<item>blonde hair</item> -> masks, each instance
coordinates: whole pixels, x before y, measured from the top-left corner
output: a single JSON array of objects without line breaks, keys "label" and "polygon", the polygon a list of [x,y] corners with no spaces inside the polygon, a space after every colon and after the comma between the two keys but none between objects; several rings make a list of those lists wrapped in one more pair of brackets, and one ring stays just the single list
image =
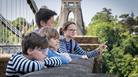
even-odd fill
[{"label": "blonde hair", "polygon": [[56,29],[47,27],[42,27],[44,28],[40,29],[40,32],[39,32],[41,36],[46,36],[48,40],[52,38],[60,39],[59,38],[59,34]]}]

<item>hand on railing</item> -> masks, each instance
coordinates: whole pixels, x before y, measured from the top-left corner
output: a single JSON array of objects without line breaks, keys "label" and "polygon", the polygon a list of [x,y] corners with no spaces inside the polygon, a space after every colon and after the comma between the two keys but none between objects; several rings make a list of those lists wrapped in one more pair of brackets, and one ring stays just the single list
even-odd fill
[{"label": "hand on railing", "polygon": [[100,54],[102,54],[102,53],[107,47],[106,42],[104,43],[99,45],[99,46],[96,50],[100,51]]},{"label": "hand on railing", "polygon": [[80,58],[87,60],[88,60],[88,59],[87,55],[82,55],[82,57]]},{"label": "hand on railing", "polygon": [[38,48],[35,48],[32,52],[31,56],[35,59],[39,61],[44,61],[44,60],[47,56],[43,54],[42,49]]}]

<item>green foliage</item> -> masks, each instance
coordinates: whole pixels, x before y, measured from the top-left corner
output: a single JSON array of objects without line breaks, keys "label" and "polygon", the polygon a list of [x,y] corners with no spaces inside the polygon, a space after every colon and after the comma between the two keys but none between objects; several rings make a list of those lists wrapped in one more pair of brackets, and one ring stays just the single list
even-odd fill
[{"label": "green foliage", "polygon": [[130,34],[129,29],[128,27],[123,25],[123,24],[117,22],[117,20],[113,15],[112,17],[111,13],[100,11],[102,12],[98,12],[92,19],[91,22],[87,28],[87,35],[91,35],[98,36],[101,42],[103,42],[103,43],[107,41],[107,47],[108,45],[107,51],[105,51],[103,55],[104,67],[103,72],[114,74],[116,74],[120,76],[121,77],[134,77],[138,76],[138,69],[135,68],[138,68],[138,60],[137,62],[138,56],[137,58],[138,52],[138,35],[134,35]]},{"label": "green foliage", "polygon": [[138,41],[138,36],[136,35],[132,35],[128,34],[126,39],[123,39],[122,43],[120,44],[123,46],[120,46],[124,49],[125,53],[129,53],[134,57],[136,55],[138,55],[138,43],[137,45]]},{"label": "green foliage", "polygon": [[138,56],[132,59],[134,60],[130,63],[134,66],[131,72],[129,73],[128,77],[138,77]]},{"label": "green foliage", "polygon": [[57,17],[54,21],[54,22],[53,26],[57,28],[58,27],[58,23],[59,17]]},{"label": "green foliage", "polygon": [[[18,44],[20,42],[20,38],[16,38],[18,37],[15,35],[10,31],[5,28],[6,27],[0,26],[0,35],[1,35],[0,39],[0,43],[3,44]],[[2,25],[2,24],[1,23],[1,25]]]},{"label": "green foliage", "polygon": [[[0,35],[1,35],[0,39],[0,43],[3,44],[17,44],[21,42],[21,38],[20,38],[13,34],[13,33],[3,26],[3,25],[0,21]],[[12,21],[9,22],[12,23],[13,27],[14,27],[19,30],[21,31],[22,35],[23,35],[32,31],[33,31],[35,26],[33,24],[31,25],[24,19],[26,18],[19,17],[18,18]]]},{"label": "green foliage", "polygon": [[133,68],[134,65],[132,63],[133,59],[132,55],[128,54],[125,54],[124,56],[124,51],[121,47],[116,47],[115,45],[111,51],[106,51],[104,54],[103,58],[106,64],[107,69],[109,70],[105,72],[116,74],[117,74],[121,77],[127,77],[131,71],[132,71],[134,67]]},{"label": "green foliage", "polygon": [[138,17],[134,17],[134,13],[133,12],[130,14],[123,14],[118,17],[121,18],[120,23],[121,23],[128,28],[130,33],[135,32],[137,32],[136,28],[138,27],[138,20],[137,19]]},{"label": "green foliage", "polygon": [[17,28],[18,30],[22,30],[23,26],[29,25],[24,18],[20,17],[18,17],[18,18],[12,21],[13,26]]}]

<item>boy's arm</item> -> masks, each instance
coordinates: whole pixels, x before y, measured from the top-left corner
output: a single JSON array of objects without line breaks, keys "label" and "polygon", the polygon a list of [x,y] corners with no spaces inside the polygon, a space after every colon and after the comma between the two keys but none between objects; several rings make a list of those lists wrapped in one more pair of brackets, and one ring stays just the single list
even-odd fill
[{"label": "boy's arm", "polygon": [[59,56],[62,62],[62,64],[67,64],[72,61],[71,57],[70,57],[69,53],[59,53]]},{"label": "boy's arm", "polygon": [[[22,56],[18,55],[17,55],[15,56],[14,57],[14,58],[10,60],[7,67],[9,70],[13,68],[15,71],[20,72],[27,73],[40,70],[43,68],[44,68],[44,64],[37,61],[33,61],[26,58]],[[12,66],[13,67],[10,66],[11,64]]]},{"label": "boy's arm", "polygon": [[43,61],[45,62],[45,66],[53,66],[51,67],[56,66],[60,66],[62,63],[61,59],[58,57],[49,57],[51,58],[47,58]]}]

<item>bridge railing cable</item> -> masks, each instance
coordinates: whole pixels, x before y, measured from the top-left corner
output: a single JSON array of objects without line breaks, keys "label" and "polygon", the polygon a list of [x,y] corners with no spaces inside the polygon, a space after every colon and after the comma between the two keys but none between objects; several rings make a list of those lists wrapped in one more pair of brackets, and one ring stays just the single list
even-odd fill
[{"label": "bridge railing cable", "polygon": [[14,26],[10,23],[0,14],[0,22],[1,20],[4,25],[4,27],[5,27],[11,31],[17,36],[21,38],[22,36],[21,37],[21,32],[17,29],[14,27],[12,27]]}]

